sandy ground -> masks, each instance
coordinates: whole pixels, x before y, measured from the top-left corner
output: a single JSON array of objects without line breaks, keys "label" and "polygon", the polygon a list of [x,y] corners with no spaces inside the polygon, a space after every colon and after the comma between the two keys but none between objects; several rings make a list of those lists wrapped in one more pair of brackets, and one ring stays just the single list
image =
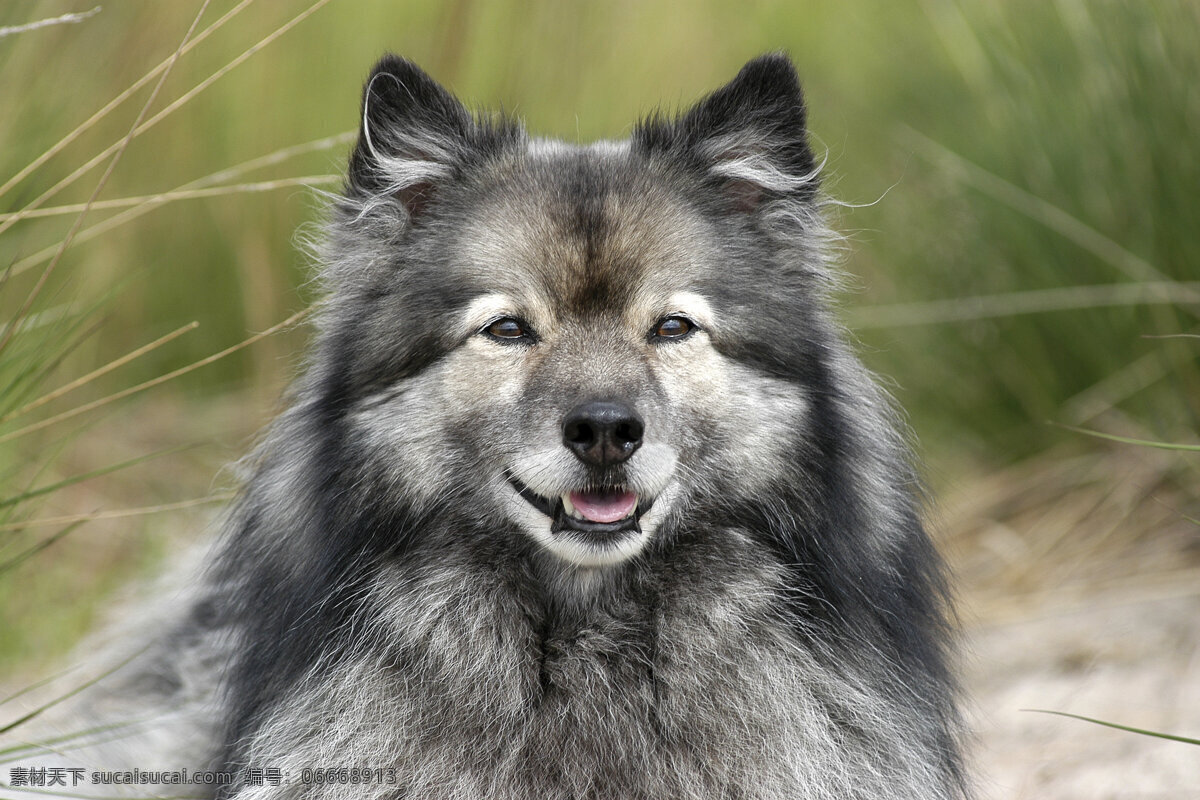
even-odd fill
[{"label": "sandy ground", "polygon": [[999,800],[1200,800],[1200,746],[1153,738],[1022,709],[1049,709],[1200,739],[1200,528],[1175,510],[1187,502],[1172,486],[1170,456],[1138,453],[1130,463],[1125,453],[1114,483],[1112,464],[1085,460],[996,477],[991,500],[988,485],[973,486],[952,504],[948,548],[959,573],[960,609],[967,645],[963,673],[971,701],[969,716],[975,735],[973,759],[981,798]]},{"label": "sandy ground", "polygon": [[1053,604],[1020,618],[969,626],[966,683],[973,696],[972,723],[977,735],[975,755],[982,797],[1015,800],[1155,800],[1200,798],[1200,747],[1118,731],[1079,721],[1023,711],[1032,708],[1057,710],[1200,739],[1200,592],[1193,586],[1163,587],[1162,592],[1128,591],[1086,601]]}]

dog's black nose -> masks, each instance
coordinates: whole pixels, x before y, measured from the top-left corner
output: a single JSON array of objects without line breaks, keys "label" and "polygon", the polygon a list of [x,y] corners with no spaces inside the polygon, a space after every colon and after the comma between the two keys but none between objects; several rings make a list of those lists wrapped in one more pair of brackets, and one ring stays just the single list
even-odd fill
[{"label": "dog's black nose", "polygon": [[643,421],[633,409],[623,403],[608,401],[589,401],[579,405],[568,413],[563,422],[563,444],[585,463],[596,466],[607,466],[625,461],[641,446],[644,429]]}]

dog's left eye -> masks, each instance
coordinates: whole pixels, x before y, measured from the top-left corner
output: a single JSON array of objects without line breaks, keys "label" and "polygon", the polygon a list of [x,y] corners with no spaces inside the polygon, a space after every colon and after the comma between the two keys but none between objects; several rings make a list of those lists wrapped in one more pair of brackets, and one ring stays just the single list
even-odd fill
[{"label": "dog's left eye", "polygon": [[690,334],[695,328],[694,323],[684,317],[675,315],[666,317],[657,322],[651,333],[651,339],[680,339]]},{"label": "dog's left eye", "polygon": [[533,337],[532,331],[524,321],[514,317],[503,317],[492,322],[483,329],[483,333],[491,337],[505,342],[532,341]]}]

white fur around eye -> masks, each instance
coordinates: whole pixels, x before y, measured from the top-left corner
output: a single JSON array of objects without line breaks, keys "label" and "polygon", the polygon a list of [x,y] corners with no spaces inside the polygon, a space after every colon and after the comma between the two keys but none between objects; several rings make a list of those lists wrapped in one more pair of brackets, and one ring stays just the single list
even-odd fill
[{"label": "white fur around eye", "polygon": [[480,296],[470,303],[460,317],[459,331],[466,335],[474,334],[490,324],[504,317],[520,317],[512,311],[516,306],[514,300],[506,295],[496,293]]},{"label": "white fur around eye", "polygon": [[679,292],[672,295],[670,299],[670,304],[685,310],[690,315],[702,322],[711,323],[713,319],[714,313],[710,302],[702,295],[692,292]]},{"label": "white fur around eye", "polygon": [[710,331],[718,322],[711,304],[705,296],[692,292],[678,292],[671,295],[668,300],[666,312],[659,319],[671,316],[683,316],[701,328]]}]

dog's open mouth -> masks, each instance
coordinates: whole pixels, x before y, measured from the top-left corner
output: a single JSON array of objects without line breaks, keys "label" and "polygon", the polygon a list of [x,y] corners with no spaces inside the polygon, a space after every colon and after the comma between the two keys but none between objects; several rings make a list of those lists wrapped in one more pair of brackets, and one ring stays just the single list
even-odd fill
[{"label": "dog's open mouth", "polygon": [[556,535],[565,533],[586,534],[588,538],[598,543],[619,538],[628,533],[640,533],[640,519],[653,503],[653,499],[646,500],[626,487],[618,486],[584,490],[574,490],[554,498],[544,497],[534,492],[519,480],[510,476],[509,482],[521,497],[542,513],[551,519],[551,532]]}]

